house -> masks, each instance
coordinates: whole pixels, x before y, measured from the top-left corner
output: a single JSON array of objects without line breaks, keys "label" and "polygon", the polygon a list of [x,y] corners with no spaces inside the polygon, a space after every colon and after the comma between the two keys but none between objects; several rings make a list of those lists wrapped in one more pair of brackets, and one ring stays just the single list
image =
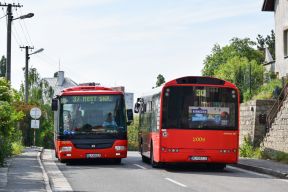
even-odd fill
[{"label": "house", "polygon": [[52,97],[53,97],[59,94],[63,89],[75,86],[77,86],[77,83],[76,83],[72,80],[69,78],[64,76],[64,71],[59,71],[54,74],[54,77],[50,78],[44,78],[41,80],[42,90],[43,90],[42,93],[43,102],[46,104],[51,102]]},{"label": "house", "polygon": [[278,73],[280,78],[288,76],[288,0],[264,0],[262,7],[262,11],[267,11],[274,12],[275,26],[275,57],[275,72]]}]

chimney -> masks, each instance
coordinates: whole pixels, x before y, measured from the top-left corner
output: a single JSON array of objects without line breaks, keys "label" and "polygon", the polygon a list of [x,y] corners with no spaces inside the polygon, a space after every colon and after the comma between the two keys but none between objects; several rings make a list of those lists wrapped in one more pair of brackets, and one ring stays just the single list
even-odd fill
[{"label": "chimney", "polygon": [[57,74],[57,84],[58,86],[62,86],[64,82],[64,71],[58,71]]}]

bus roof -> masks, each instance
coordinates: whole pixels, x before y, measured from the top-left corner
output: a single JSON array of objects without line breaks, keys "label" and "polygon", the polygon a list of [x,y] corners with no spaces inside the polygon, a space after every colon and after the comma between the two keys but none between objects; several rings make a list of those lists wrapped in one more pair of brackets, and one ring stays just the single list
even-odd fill
[{"label": "bus roof", "polygon": [[77,86],[73,87],[67,88],[63,90],[62,90],[59,96],[68,95],[93,95],[97,94],[101,95],[108,94],[113,95],[122,94],[123,96],[123,92],[119,91],[116,91],[110,88],[98,86]]},{"label": "bus roof", "polygon": [[232,83],[218,78],[205,76],[186,76],[175,79],[174,79],[165,83],[159,87],[153,89],[141,95],[145,96],[154,95],[159,93],[161,92],[163,87],[177,85],[195,85],[199,86],[203,85],[203,86],[207,85],[224,86],[234,88],[238,90],[236,86]]},{"label": "bus roof", "polygon": [[213,77],[203,76],[184,76],[186,77],[181,77],[170,81],[164,84],[164,86],[174,85],[185,84],[183,85],[188,84],[205,85],[214,85],[225,86],[234,88],[238,88],[232,83],[218,78]]}]

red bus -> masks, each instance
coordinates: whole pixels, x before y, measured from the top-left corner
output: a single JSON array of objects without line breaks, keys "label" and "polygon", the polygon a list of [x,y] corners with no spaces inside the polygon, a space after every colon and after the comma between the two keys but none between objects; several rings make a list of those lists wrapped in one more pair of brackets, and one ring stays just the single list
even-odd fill
[{"label": "red bus", "polygon": [[239,92],[236,86],[229,82],[217,78],[188,76],[172,80],[166,83],[162,86],[154,89],[149,93],[138,99],[135,105],[134,112],[139,114],[139,150],[144,162],[149,161],[154,168],[164,163],[205,163],[210,167],[224,169],[227,164],[237,163],[238,159],[239,147]]},{"label": "red bus", "polygon": [[133,114],[132,110],[127,111],[126,115],[124,95],[123,92],[117,91],[113,91],[112,89],[98,86],[80,86],[64,89],[57,97],[52,100],[52,109],[54,112],[54,133],[55,155],[62,163],[72,159],[87,159],[96,158],[113,159],[115,163],[121,163],[121,159],[127,157],[127,115],[128,117],[128,122],[133,121]]}]

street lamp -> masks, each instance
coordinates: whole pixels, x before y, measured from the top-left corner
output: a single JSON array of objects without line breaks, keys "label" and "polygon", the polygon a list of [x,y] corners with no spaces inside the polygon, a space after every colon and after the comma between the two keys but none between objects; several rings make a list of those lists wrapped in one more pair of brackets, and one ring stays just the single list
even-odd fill
[{"label": "street lamp", "polygon": [[12,20],[23,19],[30,18],[34,16],[34,13],[29,13],[25,15],[23,15]]},{"label": "street lamp", "polygon": [[17,19],[21,19],[30,18],[34,16],[34,14],[32,13],[27,14],[14,19],[13,20],[12,10],[12,6],[14,5],[8,4],[7,11],[8,20],[7,23],[7,56],[6,72],[6,76],[8,81],[11,81],[11,38],[12,28],[11,30],[12,21]]},{"label": "street lamp", "polygon": [[19,47],[21,48],[25,48],[25,103],[28,103],[28,92],[29,94],[28,89],[28,65],[30,57],[28,56],[39,53],[45,50],[42,48],[39,49],[29,54],[29,49],[33,49],[32,47],[26,46],[24,47]]}]

